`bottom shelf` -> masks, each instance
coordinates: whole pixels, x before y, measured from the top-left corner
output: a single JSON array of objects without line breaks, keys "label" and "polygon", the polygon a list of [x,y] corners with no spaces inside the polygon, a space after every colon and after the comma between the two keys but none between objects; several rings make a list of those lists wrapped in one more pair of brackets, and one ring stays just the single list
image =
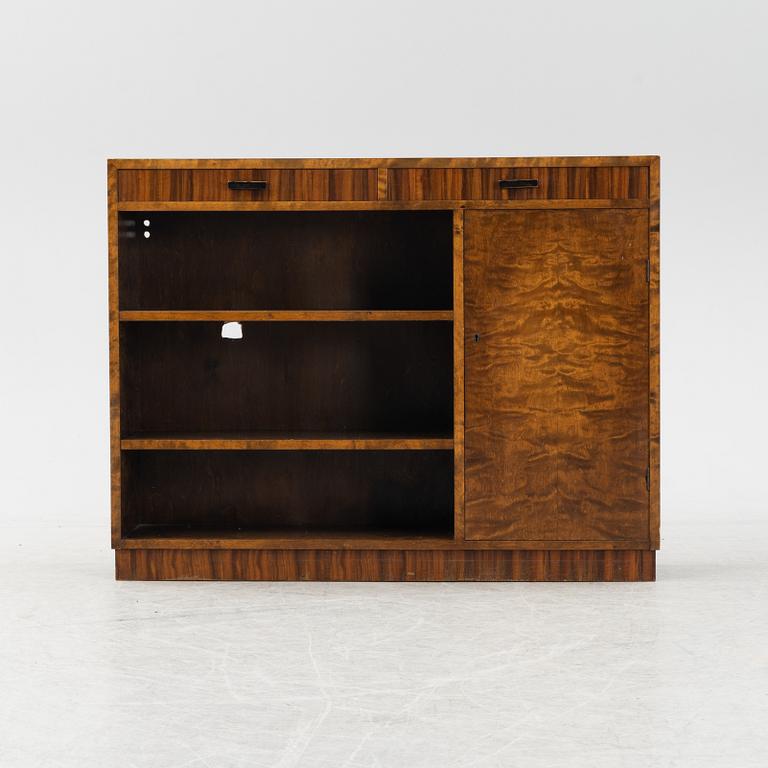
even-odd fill
[{"label": "bottom shelf", "polygon": [[199,548],[206,546],[224,546],[238,544],[255,547],[276,545],[305,547],[315,545],[320,542],[342,548],[351,545],[358,547],[363,543],[377,546],[387,542],[397,546],[420,544],[419,546],[439,546],[453,541],[452,533],[433,528],[419,529],[415,527],[385,528],[350,526],[342,528],[326,528],[322,526],[299,528],[284,527],[235,529],[219,527],[196,527],[181,525],[163,525],[143,524],[124,534],[124,548],[161,547],[165,546]]}]

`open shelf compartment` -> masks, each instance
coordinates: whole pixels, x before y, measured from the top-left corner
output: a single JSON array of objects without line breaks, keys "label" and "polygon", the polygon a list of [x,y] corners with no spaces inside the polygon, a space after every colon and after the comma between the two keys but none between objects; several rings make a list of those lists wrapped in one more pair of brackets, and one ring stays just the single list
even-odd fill
[{"label": "open shelf compartment", "polygon": [[352,439],[361,434],[369,438],[452,437],[453,427],[453,343],[451,322],[243,323],[243,339],[222,339],[220,322],[134,322],[121,324],[122,436],[127,439],[150,439],[170,435],[204,438],[269,432],[273,440],[312,433]]},{"label": "open shelf compartment", "polygon": [[119,287],[121,311],[260,310],[384,310],[451,311],[452,307],[452,215],[450,211],[305,211],[261,212],[128,212],[119,213]]},{"label": "open shelf compartment", "polygon": [[[121,540],[124,547],[310,546],[319,542],[387,547],[397,543],[454,541],[454,378],[453,213],[424,211],[119,212],[119,342],[120,358]],[[223,323],[240,323],[241,338],[224,338]]]},{"label": "open shelf compartment", "polygon": [[122,455],[122,497],[124,538],[137,540],[160,539],[242,539],[319,538],[401,539],[425,537],[451,539],[453,535],[453,455],[451,451],[124,451]]}]

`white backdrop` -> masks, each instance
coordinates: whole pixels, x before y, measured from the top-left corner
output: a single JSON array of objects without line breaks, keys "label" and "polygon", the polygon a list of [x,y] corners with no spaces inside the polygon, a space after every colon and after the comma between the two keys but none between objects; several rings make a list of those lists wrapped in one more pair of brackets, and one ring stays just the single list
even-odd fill
[{"label": "white backdrop", "polygon": [[754,521],[765,516],[766,406],[766,214],[768,210],[766,4],[759,2],[676,3],[670,2],[346,2],[25,2],[3,4],[0,32],[2,172],[0,306],[0,425],[0,525],[100,525],[108,537],[108,450],[106,157],[245,157],[662,154],[662,386],[663,524],[703,520]]}]

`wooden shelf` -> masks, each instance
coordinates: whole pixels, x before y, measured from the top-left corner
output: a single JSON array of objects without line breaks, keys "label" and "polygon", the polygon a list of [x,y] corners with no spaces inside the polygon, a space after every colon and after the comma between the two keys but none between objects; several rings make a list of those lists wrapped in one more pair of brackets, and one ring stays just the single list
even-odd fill
[{"label": "wooden shelf", "polygon": [[417,550],[510,550],[546,552],[550,550],[565,552],[576,550],[595,550],[604,554],[626,551],[644,551],[651,555],[649,540],[608,541],[604,540],[466,540],[446,532],[426,530],[386,529],[364,527],[302,529],[290,528],[258,528],[226,529],[221,527],[189,528],[177,525],[142,524],[130,530],[119,543],[119,549],[195,549],[204,550],[227,549],[257,550],[261,549],[348,550],[372,549]]},{"label": "wooden shelf", "polygon": [[248,310],[194,311],[124,310],[119,313],[119,320],[124,321],[229,321],[256,322],[295,321],[342,321],[453,321],[453,312],[449,310],[328,310]]},{"label": "wooden shelf", "polygon": [[238,547],[271,548],[282,546],[320,548],[385,548],[389,545],[395,548],[406,546],[418,549],[449,545],[454,541],[452,532],[423,531],[399,528],[391,529],[378,529],[366,527],[352,528],[266,528],[232,529],[212,527],[193,528],[176,525],[161,525],[143,524],[137,526],[127,534],[122,544],[123,548],[190,548],[232,546]]},{"label": "wooden shelf", "polygon": [[424,435],[387,435],[371,433],[293,433],[283,433],[268,432],[262,433],[202,435],[181,434],[169,435],[128,435],[121,440],[121,449],[126,450],[453,450],[453,438],[444,434]]}]

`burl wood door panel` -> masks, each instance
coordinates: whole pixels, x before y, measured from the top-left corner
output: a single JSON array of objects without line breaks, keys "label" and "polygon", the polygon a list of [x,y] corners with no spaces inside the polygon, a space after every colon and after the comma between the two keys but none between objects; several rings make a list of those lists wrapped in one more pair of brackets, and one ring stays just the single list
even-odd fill
[{"label": "burl wood door panel", "polygon": [[648,212],[640,209],[604,210],[468,211],[465,215],[465,534],[467,539],[536,542],[647,542],[649,538],[649,495],[647,490],[649,387],[648,284],[645,277],[648,254]]}]

